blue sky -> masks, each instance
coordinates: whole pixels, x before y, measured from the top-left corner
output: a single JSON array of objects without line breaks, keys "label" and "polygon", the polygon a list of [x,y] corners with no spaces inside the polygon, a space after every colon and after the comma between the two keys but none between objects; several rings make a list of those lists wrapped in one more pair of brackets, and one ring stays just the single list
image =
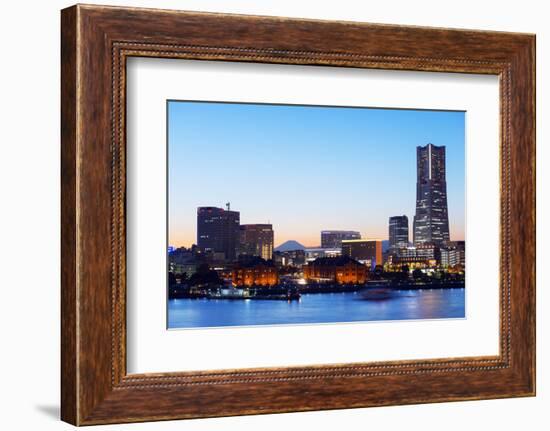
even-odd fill
[{"label": "blue sky", "polygon": [[359,230],[364,237],[387,239],[389,216],[406,214],[409,218],[411,239],[416,195],[416,146],[431,143],[446,146],[447,184],[451,240],[464,239],[465,194],[465,112],[434,111],[248,104],[213,103],[168,101],[169,245],[188,246],[196,242],[196,207],[201,206],[224,206],[226,202],[231,202],[231,209],[240,211],[241,223],[272,223],[275,233],[275,246],[293,238],[307,246],[320,245],[320,231],[326,229]]}]

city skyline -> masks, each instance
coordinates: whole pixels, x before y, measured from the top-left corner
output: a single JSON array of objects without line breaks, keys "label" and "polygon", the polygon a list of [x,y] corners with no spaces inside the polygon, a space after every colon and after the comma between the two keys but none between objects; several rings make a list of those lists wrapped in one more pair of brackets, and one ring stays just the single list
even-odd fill
[{"label": "city skyline", "polygon": [[[289,240],[295,240],[306,246],[320,246],[322,230],[351,230],[360,232],[363,238],[388,239],[388,218],[403,214],[411,220],[415,214],[416,186],[416,148],[430,143],[447,148],[447,189],[451,240],[464,240],[464,112],[274,105],[181,102],[171,101],[168,106],[169,124],[168,138],[169,164],[169,245],[188,247],[196,243],[196,210],[202,206],[223,207],[228,200],[234,209],[241,212],[241,224],[269,224],[273,226],[275,247]],[[409,222],[409,231],[415,228]]]}]

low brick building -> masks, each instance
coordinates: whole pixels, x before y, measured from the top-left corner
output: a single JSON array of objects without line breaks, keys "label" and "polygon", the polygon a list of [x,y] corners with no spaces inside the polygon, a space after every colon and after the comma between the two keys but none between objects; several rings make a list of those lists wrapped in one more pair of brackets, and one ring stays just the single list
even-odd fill
[{"label": "low brick building", "polygon": [[328,257],[318,258],[303,267],[304,277],[308,282],[332,282],[340,284],[361,284],[366,282],[368,278],[368,271],[366,266],[353,259],[348,256],[340,256],[338,257]]},{"label": "low brick building", "polygon": [[273,286],[279,283],[278,271],[272,261],[267,261],[258,257],[244,262],[240,262],[233,267],[232,274],[232,284],[237,287],[266,286]]}]

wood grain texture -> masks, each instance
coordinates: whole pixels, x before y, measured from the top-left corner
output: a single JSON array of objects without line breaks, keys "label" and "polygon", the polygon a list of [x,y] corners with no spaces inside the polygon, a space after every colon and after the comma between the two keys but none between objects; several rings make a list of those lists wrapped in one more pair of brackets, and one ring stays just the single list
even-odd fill
[{"label": "wood grain texture", "polygon": [[[80,5],[62,10],[62,419],[76,425],[373,406],[534,395],[535,388],[535,170],[534,101],[535,39],[534,35],[245,16]],[[428,360],[258,369],[126,375],[125,302],[126,291],[125,244],[125,141],[126,58],[136,56],[368,68],[496,74],[500,76],[501,132],[501,303],[500,354],[495,357],[444,358]]]},{"label": "wood grain texture", "polygon": [[77,272],[76,265],[76,215],[77,211],[76,196],[76,65],[77,61],[76,42],[77,29],[76,24],[76,8],[71,8],[62,14],[61,37],[61,197],[61,253],[62,257],[61,276],[61,311],[62,315],[61,326],[61,417],[68,422],[76,423],[78,406],[77,383],[78,366],[77,361],[77,302],[76,295],[77,285],[76,276]]}]

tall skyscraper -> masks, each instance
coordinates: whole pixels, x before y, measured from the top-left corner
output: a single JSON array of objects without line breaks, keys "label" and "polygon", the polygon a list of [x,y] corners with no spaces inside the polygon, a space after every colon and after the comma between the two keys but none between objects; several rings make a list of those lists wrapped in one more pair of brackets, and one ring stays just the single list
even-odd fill
[{"label": "tall skyscraper", "polygon": [[348,240],[361,239],[361,233],[356,231],[334,230],[326,230],[321,232],[321,248],[339,248],[342,244],[342,240]]},{"label": "tall skyscraper", "polygon": [[198,207],[197,212],[197,244],[200,250],[206,253],[213,253],[216,257],[221,256],[225,262],[230,262],[235,260],[239,240],[240,212],[226,209],[214,207]]},{"label": "tall skyscraper", "polygon": [[439,246],[450,239],[449,230],[446,184],[445,153],[445,146],[436,146],[431,143],[423,147],[417,147],[417,180],[416,213],[414,220],[414,241],[415,245],[431,243]]},{"label": "tall skyscraper", "polygon": [[271,224],[245,224],[240,226],[240,241],[239,254],[251,256],[257,256],[270,261],[273,257],[274,232]]},{"label": "tall skyscraper", "polygon": [[409,231],[408,218],[405,214],[401,216],[394,216],[389,218],[389,248],[394,249],[403,248],[408,246],[409,236]]}]

